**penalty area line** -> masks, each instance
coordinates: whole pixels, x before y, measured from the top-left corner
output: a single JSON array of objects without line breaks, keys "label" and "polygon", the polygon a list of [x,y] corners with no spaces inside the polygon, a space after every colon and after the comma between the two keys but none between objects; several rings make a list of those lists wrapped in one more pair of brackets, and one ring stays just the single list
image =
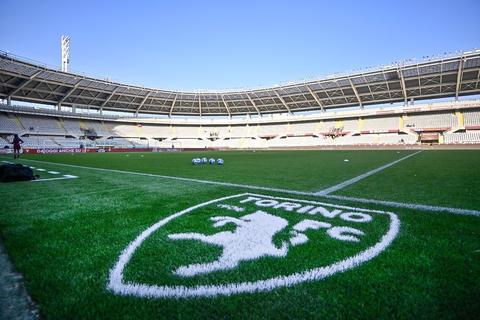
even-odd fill
[{"label": "penalty area line", "polygon": [[348,180],[342,182],[338,184],[314,193],[315,195],[319,196],[323,196],[339,190],[344,188],[370,176],[375,174],[388,168],[392,166],[417,154],[422,152],[422,150],[416,152],[379,167],[370,171],[364,173]]},{"label": "penalty area line", "polygon": [[412,209],[431,212],[445,212],[454,214],[480,216],[480,210],[445,207],[431,205],[419,204],[405,203],[389,201],[342,196],[330,195],[320,195],[316,193],[285,189],[258,186],[232,183],[208,180],[195,179],[146,173],[134,172],[111,169],[100,168],[52,162],[27,159],[21,159],[27,161],[57,165],[75,168],[124,174],[149,177],[166,179],[204,184],[218,185],[230,187],[235,187],[248,189],[282,193],[315,197],[322,197],[328,199],[338,200],[372,204],[388,206],[400,208]]}]

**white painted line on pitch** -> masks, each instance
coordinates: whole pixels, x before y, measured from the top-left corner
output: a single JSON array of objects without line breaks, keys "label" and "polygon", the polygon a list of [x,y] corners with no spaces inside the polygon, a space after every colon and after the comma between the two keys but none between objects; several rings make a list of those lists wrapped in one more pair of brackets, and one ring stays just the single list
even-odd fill
[{"label": "white painted line on pitch", "polygon": [[430,205],[410,203],[406,203],[389,201],[372,199],[361,198],[344,196],[332,195],[326,195],[322,196],[328,199],[341,200],[352,201],[354,202],[365,203],[403,208],[425,211],[438,212],[445,212],[462,215],[467,215],[480,216],[480,211],[478,210],[457,208],[445,207]]},{"label": "white painted line on pitch", "polygon": [[43,172],[47,170],[43,169],[40,168],[35,170],[39,171]]},{"label": "white painted line on pitch", "polygon": [[223,182],[171,176],[167,176],[154,174],[133,172],[111,169],[100,168],[83,166],[52,162],[26,159],[21,160],[50,164],[53,165],[58,165],[76,168],[100,171],[142,176],[175,180],[179,181],[194,182],[204,184],[208,184],[249,189],[283,193],[316,197],[322,197],[355,202],[361,202],[382,205],[392,206],[402,208],[413,209],[432,212],[446,212],[455,214],[480,216],[480,211],[478,210],[444,207],[420,204],[413,204],[389,201],[341,196],[327,195],[319,195],[315,193],[294,190],[274,188]]},{"label": "white painted line on pitch", "polygon": [[133,175],[151,177],[168,179],[182,181],[225,186],[230,187],[235,187],[274,192],[278,192],[301,195],[310,196],[316,196],[310,192],[299,191],[287,189],[275,188],[241,184],[225,182],[199,179],[170,176],[156,174],[137,172],[125,171],[121,170],[101,168],[84,166],[68,164],[52,162],[36,160],[26,159],[21,160],[35,162],[53,165],[58,165],[70,167],[75,168],[117,173]]},{"label": "white painted line on pitch", "polygon": [[73,179],[78,178],[78,176],[68,175],[64,175],[63,177],[53,178],[42,179],[34,180],[30,180],[33,182],[38,182],[49,181],[60,180]]},{"label": "white painted line on pitch", "polygon": [[315,195],[320,196],[326,195],[344,188],[370,176],[390,167],[419,153],[424,150],[420,150],[420,151],[413,153],[394,161],[367,172],[338,184],[314,193]]},{"label": "white painted line on pitch", "polygon": [[50,174],[56,175],[60,173],[56,171],[55,171],[48,171],[49,175]]}]

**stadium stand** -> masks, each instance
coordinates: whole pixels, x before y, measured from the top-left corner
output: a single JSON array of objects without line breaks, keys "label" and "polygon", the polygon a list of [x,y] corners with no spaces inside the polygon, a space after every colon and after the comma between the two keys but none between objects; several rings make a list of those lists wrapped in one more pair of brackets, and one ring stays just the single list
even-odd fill
[{"label": "stadium stand", "polygon": [[477,111],[466,111],[463,113],[464,119],[464,125],[467,126],[480,126],[480,111],[476,110]]},{"label": "stadium stand", "polygon": [[428,113],[430,114],[416,114],[409,116],[404,117],[405,119],[405,127],[415,130],[420,129],[442,129],[447,128],[447,129],[456,127],[458,125],[458,121],[454,113],[448,113],[434,114]]},{"label": "stadium stand", "polygon": [[236,125],[234,126],[229,126],[228,129],[228,133],[226,136],[226,137],[233,138],[238,138],[245,137],[247,134],[247,130],[246,126],[242,125]]},{"label": "stadium stand", "polygon": [[26,132],[33,134],[39,134],[60,135],[64,135],[65,131],[61,128],[60,124],[56,118],[52,117],[39,117],[23,115],[18,117],[19,120]]},{"label": "stadium stand", "polygon": [[7,113],[0,113],[0,132],[5,133],[19,133],[24,129],[20,127],[20,126],[17,119],[17,121],[14,120],[15,116],[13,114],[11,118]]},{"label": "stadium stand", "polygon": [[399,131],[399,117],[381,117],[379,118],[369,118],[363,119],[359,122],[362,124],[360,130],[363,132],[367,131],[372,132],[389,132],[390,130],[394,130]]},{"label": "stadium stand", "polygon": [[[480,68],[480,50],[470,50],[422,60],[412,60],[364,70],[329,76],[317,79],[261,88],[212,92],[182,92],[142,87],[108,81],[104,79],[71,73],[66,73],[31,60],[19,57],[8,52],[0,52],[0,99],[5,99],[9,105],[13,101],[23,101],[47,105],[60,111],[64,108],[81,108],[101,112],[121,112],[132,115],[138,115],[144,112],[157,115],[190,117],[217,116],[227,117],[237,116],[262,117],[272,115],[271,119],[278,120],[300,112],[325,111],[348,108],[365,108],[372,105],[400,103],[407,105],[417,101],[441,98],[454,98],[480,94],[479,78]],[[422,119],[413,119],[408,125],[433,126],[448,124],[447,119],[427,123]],[[338,131],[342,126],[341,122],[321,128],[328,131],[332,127]],[[355,129],[355,123],[343,124],[344,132]],[[98,130],[101,135],[108,135],[108,128],[93,128]],[[96,116],[90,115],[90,119],[96,117],[104,119],[101,114]],[[43,111],[44,114],[51,113],[52,109]]]},{"label": "stadium stand", "polygon": [[343,128],[342,132],[355,132],[359,130],[359,126],[358,124],[359,120],[358,119],[352,120],[348,119],[350,120],[345,120],[339,121],[338,126],[339,127]]},{"label": "stadium stand", "polygon": [[53,137],[52,139],[54,143],[56,143],[58,146],[66,148],[79,148],[82,143],[81,140],[75,138],[57,137]]},{"label": "stadium stand", "polygon": [[[0,132],[4,137],[18,132],[24,141],[24,148],[78,148],[82,146],[93,148],[163,148],[200,149],[209,148],[228,149],[321,147],[344,146],[387,146],[394,145],[403,146],[421,143],[467,144],[480,143],[480,101],[460,107],[454,104],[443,104],[437,109],[435,105],[421,106],[413,108],[404,107],[400,115],[397,111],[375,110],[305,115],[298,117],[270,117],[255,119],[199,120],[171,119],[126,118],[84,119],[80,114],[78,119],[75,114],[69,113],[67,118],[64,113],[47,115],[41,111],[30,109],[20,109],[13,111],[7,108],[1,108],[0,117]],[[7,139],[0,142],[8,145]]]},{"label": "stadium stand", "polygon": [[[4,137],[17,132],[24,139],[26,148],[70,148],[75,146],[123,148],[231,148],[287,148],[345,146],[374,146],[391,145],[476,143],[480,125],[480,100],[461,101],[464,96],[480,95],[480,49],[416,61],[412,61],[271,87],[213,92],[182,92],[140,87],[58,70],[28,59],[15,56],[8,52],[0,52],[0,97],[6,104],[0,106],[0,133]],[[450,101],[419,105],[418,101],[436,100],[447,97]],[[30,106],[11,104],[26,101]]]},{"label": "stadium stand", "polygon": [[113,135],[113,134],[108,126],[103,123],[102,121],[81,121],[80,124],[80,130],[84,132],[90,132],[95,135],[101,137],[107,137],[107,138]]},{"label": "stadium stand", "polygon": [[303,123],[299,123],[296,125],[291,126],[291,133],[296,136],[309,136],[318,135],[320,126],[320,122],[301,122]]},{"label": "stadium stand", "polygon": [[463,132],[447,133],[444,135],[446,144],[479,144],[480,142],[480,130],[475,130],[477,131]]},{"label": "stadium stand", "polygon": [[23,147],[36,148],[56,148],[65,147],[54,142],[50,136],[43,136],[37,135],[39,136],[23,136],[20,138],[24,141],[23,146]]},{"label": "stadium stand", "polygon": [[67,133],[67,134],[78,137],[83,135],[83,133],[80,128],[80,121],[78,120],[68,119],[64,119],[60,122],[63,124],[63,127]]},{"label": "stadium stand", "polygon": [[391,145],[400,144],[414,144],[417,142],[417,138],[415,135],[405,134],[379,134],[378,137],[378,142],[381,144]]}]

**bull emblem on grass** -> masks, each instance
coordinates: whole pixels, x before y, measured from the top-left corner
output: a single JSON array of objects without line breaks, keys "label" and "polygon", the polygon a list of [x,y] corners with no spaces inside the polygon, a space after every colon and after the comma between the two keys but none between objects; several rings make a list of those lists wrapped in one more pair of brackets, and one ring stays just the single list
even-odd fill
[{"label": "bull emblem on grass", "polygon": [[253,213],[237,218],[226,216],[220,216],[209,218],[216,223],[212,225],[218,228],[230,223],[236,225],[235,231],[224,231],[209,235],[198,233],[180,233],[168,235],[168,238],[174,240],[198,240],[205,243],[222,247],[223,249],[222,253],[216,261],[206,263],[192,264],[177,268],[174,273],[180,276],[187,277],[219,271],[232,269],[238,266],[241,261],[254,260],[264,256],[283,257],[287,256],[288,246],[287,242],[282,242],[281,248],[277,248],[273,242],[273,237],[288,225],[288,221],[280,217],[259,210]]}]

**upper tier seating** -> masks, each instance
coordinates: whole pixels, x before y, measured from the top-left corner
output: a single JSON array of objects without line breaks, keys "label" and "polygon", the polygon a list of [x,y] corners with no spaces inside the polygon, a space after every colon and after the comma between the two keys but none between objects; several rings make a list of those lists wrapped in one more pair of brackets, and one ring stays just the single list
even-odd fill
[{"label": "upper tier seating", "polygon": [[430,114],[415,115],[405,116],[405,128],[417,129],[438,128],[452,128],[458,126],[458,121],[454,113],[450,113],[434,114],[428,113]]},{"label": "upper tier seating", "polygon": [[62,123],[67,133],[76,136],[83,136],[83,133],[81,129],[80,128],[80,122],[79,120],[69,119],[63,119]]},{"label": "upper tier seating", "polygon": [[367,118],[363,119],[363,126],[361,130],[362,131],[382,131],[384,132],[390,130],[398,130],[399,128],[399,117],[383,117],[379,118]]},{"label": "upper tier seating", "polygon": [[480,111],[465,111],[464,114],[464,125],[467,126],[480,126]]},{"label": "upper tier seating", "polygon": [[34,116],[21,115],[18,118],[23,126],[27,132],[32,133],[65,135],[65,130],[61,126],[59,122],[56,118],[52,117]]},{"label": "upper tier seating", "polygon": [[108,137],[114,135],[109,126],[100,121],[81,121],[80,127],[81,129],[95,132],[97,136],[102,137]]},{"label": "upper tier seating", "polygon": [[7,133],[20,133],[24,129],[19,126],[17,121],[13,118],[15,116],[9,116],[8,114],[4,113],[0,113],[0,132]]},{"label": "upper tier seating", "polygon": [[343,120],[338,124],[343,128],[343,132],[355,132],[359,130],[358,121],[359,120],[352,120],[348,119],[350,120]]}]

